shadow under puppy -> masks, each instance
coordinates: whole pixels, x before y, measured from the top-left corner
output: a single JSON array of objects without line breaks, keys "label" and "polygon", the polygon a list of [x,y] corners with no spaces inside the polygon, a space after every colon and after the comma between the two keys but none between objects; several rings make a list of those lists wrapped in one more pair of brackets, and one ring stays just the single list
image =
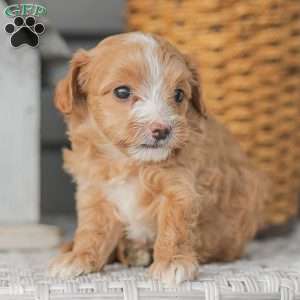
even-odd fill
[{"label": "shadow under puppy", "polygon": [[153,262],[149,270],[153,277],[169,284],[175,284],[192,279],[197,275],[198,265],[211,261],[228,261],[241,257],[247,241],[253,237],[261,223],[263,206],[267,192],[264,177],[252,167],[230,134],[206,112],[195,66],[171,44],[159,37],[137,32],[117,35],[107,38],[89,51],[80,50],[73,56],[67,76],[58,84],[55,97],[55,105],[64,115],[68,128],[68,135],[72,145],[71,150],[64,150],[65,169],[72,175],[77,185],[76,199],[77,203],[78,225],[72,246],[53,261],[50,267],[50,274],[65,278],[98,271],[105,265],[116,248],[121,249],[125,238],[128,243],[153,250]]}]

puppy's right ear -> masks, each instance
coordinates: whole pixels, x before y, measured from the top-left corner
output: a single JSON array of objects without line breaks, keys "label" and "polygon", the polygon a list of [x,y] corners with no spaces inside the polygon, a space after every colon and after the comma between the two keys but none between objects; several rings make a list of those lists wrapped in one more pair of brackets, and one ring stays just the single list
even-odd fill
[{"label": "puppy's right ear", "polygon": [[60,81],[57,86],[55,92],[54,101],[56,108],[60,111],[65,114],[70,114],[76,104],[82,103],[86,98],[86,87],[88,79],[87,76],[87,72],[83,72],[83,69],[87,66],[90,61],[90,57],[87,51],[81,50],[77,51],[71,60],[69,70],[65,78]]}]

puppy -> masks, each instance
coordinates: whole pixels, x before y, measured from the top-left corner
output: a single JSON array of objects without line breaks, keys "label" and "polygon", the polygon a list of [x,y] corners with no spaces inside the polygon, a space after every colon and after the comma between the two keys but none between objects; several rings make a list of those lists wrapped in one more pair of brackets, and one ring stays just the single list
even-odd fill
[{"label": "puppy", "polygon": [[124,237],[136,245],[153,249],[153,262],[150,268],[151,276],[168,284],[178,284],[183,281],[193,279],[197,275],[198,265],[212,261],[228,261],[236,259],[242,255],[246,242],[254,236],[261,223],[263,207],[267,193],[264,177],[252,167],[230,134],[206,112],[196,67],[171,44],[159,37],[137,32],[117,35],[105,39],[90,51],[79,50],[73,57],[68,74],[57,86],[55,101],[56,106],[64,115],[68,128],[68,135],[72,146],[70,150],[63,150],[65,170],[72,175],[77,185],[76,195],[78,218],[78,225],[72,246],[54,260],[50,267],[50,275],[66,278],[101,270]]}]

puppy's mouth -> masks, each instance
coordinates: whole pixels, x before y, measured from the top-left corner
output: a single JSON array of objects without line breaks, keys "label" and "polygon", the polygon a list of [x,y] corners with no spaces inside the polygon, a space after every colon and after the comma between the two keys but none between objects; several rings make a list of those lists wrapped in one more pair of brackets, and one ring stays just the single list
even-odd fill
[{"label": "puppy's mouth", "polygon": [[157,149],[165,147],[163,146],[165,145],[157,144],[141,144],[140,147],[146,149]]},{"label": "puppy's mouth", "polygon": [[138,160],[143,161],[161,161],[167,159],[170,153],[171,153],[171,149],[164,143],[143,143],[129,150],[132,157]]},{"label": "puppy's mouth", "polygon": [[170,143],[170,138],[166,138],[168,139],[157,141],[145,141],[142,143],[141,143],[139,147],[143,149],[163,149],[168,148],[168,146]]}]

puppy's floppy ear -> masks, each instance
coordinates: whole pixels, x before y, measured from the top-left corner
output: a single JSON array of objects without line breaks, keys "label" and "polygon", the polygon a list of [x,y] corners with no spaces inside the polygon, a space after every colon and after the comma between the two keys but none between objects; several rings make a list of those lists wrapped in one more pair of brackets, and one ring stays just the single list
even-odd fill
[{"label": "puppy's floppy ear", "polygon": [[55,92],[54,101],[56,108],[60,111],[65,114],[71,113],[75,105],[80,103],[84,101],[86,97],[86,86],[88,78],[86,72],[82,72],[82,70],[90,61],[90,57],[87,51],[80,50],[75,53],[70,63],[69,70],[65,78],[60,81],[57,86]]},{"label": "puppy's floppy ear", "polygon": [[207,113],[206,108],[203,101],[202,95],[201,82],[199,74],[197,70],[197,68],[196,64],[192,61],[190,57],[186,56],[184,56],[186,64],[188,67],[192,75],[191,82],[190,82],[192,89],[192,95],[191,102],[193,106],[202,116],[206,118],[207,117]]}]

